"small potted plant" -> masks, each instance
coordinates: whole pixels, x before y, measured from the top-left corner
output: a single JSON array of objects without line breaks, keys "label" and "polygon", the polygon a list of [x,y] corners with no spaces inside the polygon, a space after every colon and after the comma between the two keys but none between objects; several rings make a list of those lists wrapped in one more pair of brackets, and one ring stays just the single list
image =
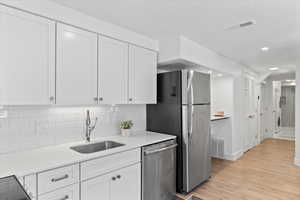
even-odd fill
[{"label": "small potted plant", "polygon": [[123,121],[120,123],[121,133],[122,136],[129,136],[130,134],[130,130],[133,126],[133,122],[130,120],[126,121]]}]

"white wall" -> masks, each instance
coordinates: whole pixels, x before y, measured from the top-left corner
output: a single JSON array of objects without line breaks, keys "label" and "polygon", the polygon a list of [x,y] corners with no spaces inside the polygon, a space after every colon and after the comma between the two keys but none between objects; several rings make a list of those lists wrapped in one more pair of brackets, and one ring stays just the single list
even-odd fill
[{"label": "white wall", "polygon": [[119,134],[119,123],[123,120],[133,120],[134,125],[133,130],[146,130],[146,110],[145,105],[119,105],[117,106],[80,107],[10,107],[6,108],[8,116],[6,119],[0,119],[0,154],[12,152],[17,152],[51,145],[55,145],[75,141],[79,141],[84,139],[85,131],[85,109],[91,109],[93,120],[97,115],[98,121],[96,128],[92,134],[92,138]]},{"label": "white wall", "polygon": [[224,153],[224,159],[234,160],[238,159],[243,153],[243,142],[245,131],[244,108],[243,89],[243,80],[242,76],[225,76],[223,77],[219,77],[213,78],[211,82],[212,96],[211,95],[212,101],[212,114],[216,111],[224,111],[225,115],[229,115],[231,119],[225,120],[215,121],[211,123],[211,127],[213,136],[215,137],[224,139],[224,144],[225,148]]},{"label": "white wall", "polygon": [[216,71],[234,75],[240,75],[245,67],[248,67],[243,65],[213,51],[183,36],[177,37],[160,38],[159,43],[160,41],[160,47],[159,64],[166,64],[170,63],[175,60],[186,60],[192,63],[209,68]]},{"label": "white wall", "polygon": [[212,77],[211,80],[211,115],[219,111],[224,111],[225,115],[230,117],[229,119],[221,120],[216,120],[211,122],[211,132],[213,140],[218,139],[223,139],[224,143],[223,157],[217,156],[220,158],[231,160],[232,159],[232,154],[233,130],[232,126],[233,122],[232,117],[233,117],[234,89],[234,77],[230,76],[225,76],[223,77]]},{"label": "white wall", "polygon": [[226,76],[222,77],[212,77],[211,82],[211,110],[212,114],[213,114],[219,111],[224,111],[226,116],[227,115],[232,116],[233,112],[234,91],[234,78],[231,76]]}]

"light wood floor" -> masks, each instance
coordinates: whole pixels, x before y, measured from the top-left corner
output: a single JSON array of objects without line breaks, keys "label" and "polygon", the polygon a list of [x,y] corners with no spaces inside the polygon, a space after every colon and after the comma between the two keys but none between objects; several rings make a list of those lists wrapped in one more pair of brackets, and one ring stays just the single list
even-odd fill
[{"label": "light wood floor", "polygon": [[[294,166],[294,153],[295,143],[292,141],[272,139],[267,139],[261,144],[247,152],[245,155],[235,162],[216,159],[213,160],[213,172],[212,177],[207,183],[196,189],[193,193],[204,200],[300,200],[300,167]],[[182,198],[188,198],[186,196]]]}]

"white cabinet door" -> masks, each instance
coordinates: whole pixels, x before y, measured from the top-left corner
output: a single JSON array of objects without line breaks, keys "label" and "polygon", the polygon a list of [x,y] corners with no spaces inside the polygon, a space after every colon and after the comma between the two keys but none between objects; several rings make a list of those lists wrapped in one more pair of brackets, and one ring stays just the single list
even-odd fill
[{"label": "white cabinet door", "polygon": [[64,188],[53,191],[49,193],[43,194],[45,195],[40,195],[38,199],[41,200],[79,200],[80,195],[79,194],[79,184],[75,184]]},{"label": "white cabinet door", "polygon": [[128,45],[129,44],[105,37],[100,36],[99,39],[99,53],[98,51],[99,57],[99,68],[98,72],[99,82],[99,103],[104,104],[124,104],[128,102]]},{"label": "white cabinet door", "polygon": [[0,62],[0,104],[7,105],[40,105],[54,103],[55,85],[55,23],[49,20],[19,11],[2,6],[0,6],[0,53],[1,57]]},{"label": "white cabinet door", "polygon": [[122,199],[127,200],[140,200],[141,198],[141,164],[137,164],[132,166],[124,168],[113,173],[113,177],[117,179],[113,180],[112,179],[111,188],[111,199],[109,200],[118,200]]},{"label": "white cabinet door", "polygon": [[112,176],[111,174],[106,174],[108,175],[105,175],[88,180],[81,183],[81,200],[110,200],[110,184]]},{"label": "white cabinet door", "polygon": [[61,24],[57,24],[57,60],[56,83],[56,103],[59,105],[84,105],[97,103],[97,34],[92,33],[69,26]]},{"label": "white cabinet door", "polygon": [[135,46],[130,45],[129,48],[129,103],[144,104],[156,103],[156,92],[157,86],[156,88],[157,66],[157,53],[153,51],[142,48]]},{"label": "white cabinet door", "polygon": [[105,175],[90,179],[81,183],[81,200],[118,200],[122,199],[127,200],[141,200],[141,167],[140,163],[138,164],[123,168]]}]

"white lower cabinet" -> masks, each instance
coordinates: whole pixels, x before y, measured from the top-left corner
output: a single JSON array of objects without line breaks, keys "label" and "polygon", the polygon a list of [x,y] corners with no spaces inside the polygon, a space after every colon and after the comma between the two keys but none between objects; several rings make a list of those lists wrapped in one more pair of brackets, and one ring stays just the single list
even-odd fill
[{"label": "white lower cabinet", "polygon": [[141,200],[141,164],[139,163],[134,165],[120,169],[105,175],[101,176],[85,181],[81,183],[81,200],[121,200],[119,199],[128,200]]},{"label": "white lower cabinet", "polygon": [[113,173],[112,173],[116,179],[111,181],[111,199],[109,200],[121,200],[119,199],[128,200],[140,200],[141,198],[141,167],[140,163],[135,165],[121,169]]},{"label": "white lower cabinet", "polygon": [[80,199],[79,190],[79,184],[75,184],[61,189],[56,190],[52,192],[41,195],[40,195],[38,199],[41,200],[78,200]]}]

